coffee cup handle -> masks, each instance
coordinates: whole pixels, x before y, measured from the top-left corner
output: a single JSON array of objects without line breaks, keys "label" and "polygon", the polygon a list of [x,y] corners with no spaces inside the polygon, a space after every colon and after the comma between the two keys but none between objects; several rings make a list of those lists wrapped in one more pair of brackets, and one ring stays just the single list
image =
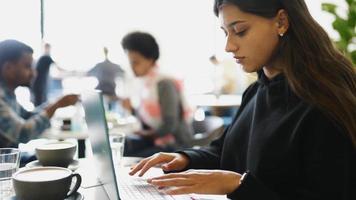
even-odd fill
[{"label": "coffee cup handle", "polygon": [[74,189],[70,189],[69,193],[67,194],[66,198],[70,196],[76,192],[77,192],[77,191],[79,188],[81,184],[82,180],[81,176],[79,174],[75,173],[76,174],[71,174],[71,179],[72,181],[73,177],[76,177],[76,182],[74,187],[72,188]]}]

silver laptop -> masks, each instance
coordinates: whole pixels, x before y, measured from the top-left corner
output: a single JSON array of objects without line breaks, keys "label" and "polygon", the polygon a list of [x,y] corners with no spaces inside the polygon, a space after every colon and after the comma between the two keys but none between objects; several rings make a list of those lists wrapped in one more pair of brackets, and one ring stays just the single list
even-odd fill
[{"label": "silver laptop", "polygon": [[108,130],[102,96],[99,91],[93,91],[82,94],[82,101],[85,112],[85,117],[88,128],[90,132],[89,137],[91,143],[95,165],[98,175],[98,180],[111,200],[124,200],[128,199],[132,200],[145,199],[143,200],[152,199],[192,199],[192,197],[185,195],[173,196],[162,194],[154,187],[150,185],[144,180],[137,177],[131,177],[125,172],[115,171],[110,145]]}]

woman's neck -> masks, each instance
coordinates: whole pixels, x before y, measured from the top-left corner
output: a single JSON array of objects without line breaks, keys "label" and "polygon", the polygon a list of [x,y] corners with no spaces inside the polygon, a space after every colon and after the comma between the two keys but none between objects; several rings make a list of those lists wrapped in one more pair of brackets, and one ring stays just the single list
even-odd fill
[{"label": "woman's neck", "polygon": [[264,73],[268,79],[271,79],[277,75],[281,73],[281,71],[279,70],[273,69],[275,68],[270,68],[264,67],[263,69]]},{"label": "woman's neck", "polygon": [[263,68],[264,73],[268,79],[271,79],[277,75],[281,73],[282,73],[282,69],[283,69],[281,62],[279,62],[277,61],[270,65],[267,65],[264,67]]}]

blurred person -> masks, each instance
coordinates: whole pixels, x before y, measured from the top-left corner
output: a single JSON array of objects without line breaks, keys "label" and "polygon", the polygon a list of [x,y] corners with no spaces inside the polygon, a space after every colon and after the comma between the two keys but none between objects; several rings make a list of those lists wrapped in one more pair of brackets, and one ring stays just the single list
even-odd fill
[{"label": "blurred person", "polygon": [[[140,105],[135,113],[142,122],[143,126],[143,130],[136,132],[137,137],[133,138],[129,138],[125,144],[125,156],[148,156],[160,151],[173,151],[180,147],[187,147],[192,139],[192,129],[188,124],[190,111],[183,97],[182,84],[173,78],[160,73],[157,64],[159,57],[159,47],[154,37],[148,33],[142,32],[133,32],[126,35],[122,40],[122,46],[127,54],[131,67],[135,75],[142,80],[142,89],[140,92]],[[130,103],[127,99],[124,103],[128,109],[133,109]]]},{"label": "blurred person", "polygon": [[[241,65],[237,64],[233,58],[229,58],[219,59],[214,55],[209,58],[209,61],[213,64],[215,69],[214,72],[214,76],[215,88],[213,93],[217,98],[220,95],[234,95],[236,94],[241,95],[246,88],[251,84],[257,80],[257,73],[247,73],[243,71]],[[227,126],[230,123],[238,107],[232,106],[214,106],[209,108],[211,111],[212,115],[215,115],[224,117],[224,122]]]},{"label": "blurred person", "polygon": [[49,43],[45,43],[44,46],[44,53],[38,60],[35,67],[36,71],[36,76],[33,78],[31,86],[32,101],[36,107],[48,101],[48,95],[52,86],[53,88],[55,83],[57,85],[61,85],[60,81],[59,80],[59,84],[57,80],[52,80],[50,76],[50,70],[51,66],[55,66],[59,71],[65,71],[65,70],[59,67],[54,61],[51,56],[51,46]]},{"label": "blurred person", "polygon": [[44,131],[46,129],[50,127],[50,119],[58,108],[60,108],[75,104],[78,99],[78,95],[68,95],[64,96],[55,102],[36,109],[33,113],[26,110],[18,103],[14,91],[18,86],[29,87],[31,80],[35,77],[35,72],[32,67],[33,57],[32,58],[33,49],[24,43],[14,40],[5,40],[0,42],[0,147],[18,147],[18,143],[25,143],[32,139],[38,138]]},{"label": "blurred person", "polygon": [[124,70],[117,64],[116,64],[109,60],[108,55],[109,52],[107,47],[104,47],[103,52],[104,50],[105,59],[104,61],[97,64],[86,74],[90,76],[95,76],[98,80],[99,81],[98,85],[95,89],[101,90],[103,95],[104,95],[113,101],[117,100],[117,95],[115,90],[116,88],[116,79],[119,78],[123,79],[125,74]]},{"label": "blurred person", "polygon": [[232,59],[226,59],[218,60],[216,56],[214,55],[209,58],[209,60],[215,67],[215,89],[214,94],[242,94],[245,89],[251,84],[257,80],[257,73],[248,73],[244,72],[242,68]]},{"label": "blurred person", "polygon": [[191,193],[210,194],[223,194],[234,200],[258,200],[262,199],[275,200],[323,200],[327,199],[350,200],[356,199],[356,75],[352,62],[337,50],[327,34],[310,14],[304,0],[215,0],[214,10],[220,21],[220,25],[226,36],[225,50],[231,54],[247,73],[258,72],[258,80],[247,88],[243,95],[241,105],[230,126],[226,128],[223,136],[211,143],[209,147],[200,149],[188,149],[175,153],[158,153],[143,160],[132,168],[131,175],[138,173],[141,177],[151,166],[160,165],[165,172],[176,172],[148,179],[148,182],[170,195]]}]

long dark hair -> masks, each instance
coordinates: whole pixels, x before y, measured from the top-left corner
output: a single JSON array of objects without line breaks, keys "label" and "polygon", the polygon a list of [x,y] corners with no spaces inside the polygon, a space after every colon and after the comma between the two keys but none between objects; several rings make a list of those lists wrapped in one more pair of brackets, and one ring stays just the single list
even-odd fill
[{"label": "long dark hair", "polygon": [[282,70],[285,75],[292,90],[302,99],[318,108],[337,122],[342,128],[346,130],[355,147],[356,145],[356,72],[350,60],[349,60],[337,50],[327,34],[319,24],[313,19],[308,10],[304,0],[215,0],[214,12],[218,16],[219,8],[224,4],[232,4],[236,6],[241,10],[245,12],[255,14],[267,18],[275,17],[279,10],[283,9],[287,12],[290,26],[288,30],[282,38],[278,48],[278,57],[284,65]]}]

